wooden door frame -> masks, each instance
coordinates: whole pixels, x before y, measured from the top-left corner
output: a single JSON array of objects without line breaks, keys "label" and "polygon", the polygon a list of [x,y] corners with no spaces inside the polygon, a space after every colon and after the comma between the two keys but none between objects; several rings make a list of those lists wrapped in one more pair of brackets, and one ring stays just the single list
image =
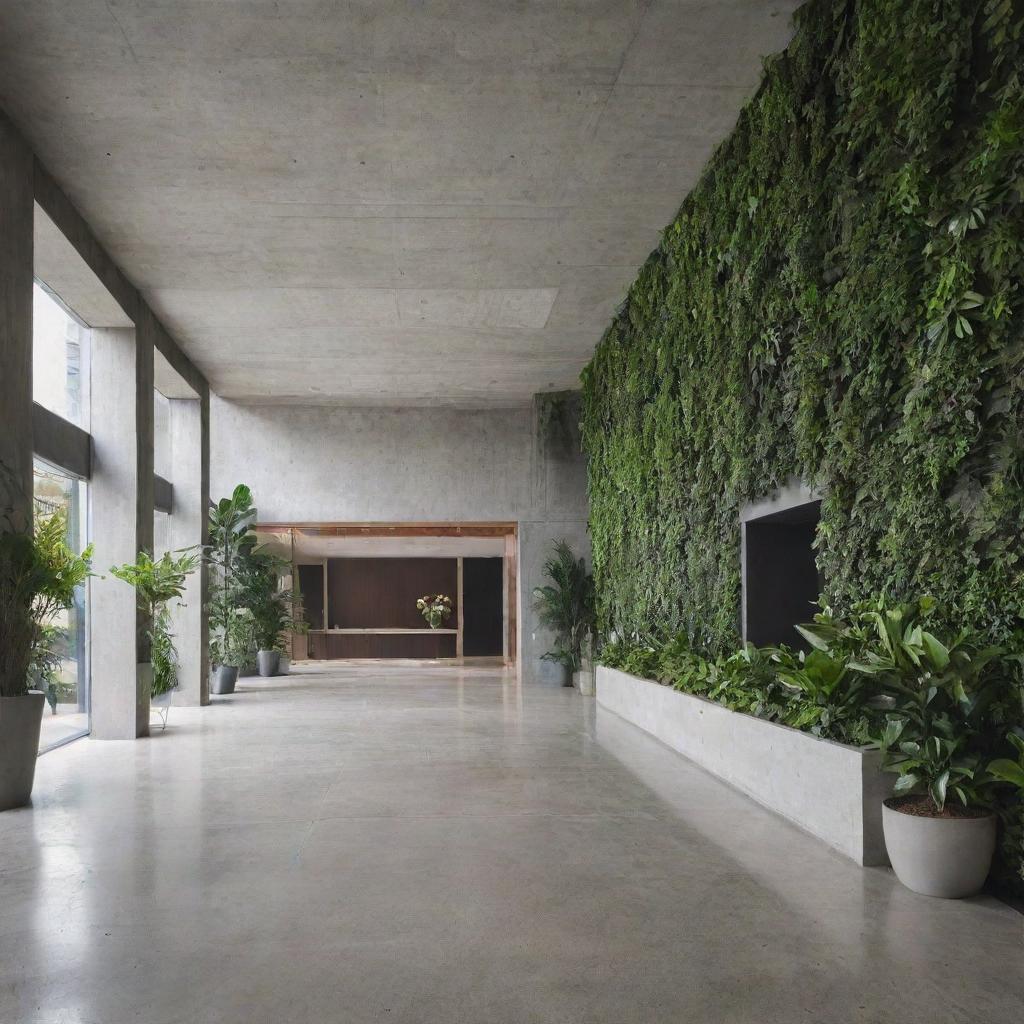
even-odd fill
[{"label": "wooden door frame", "polygon": [[[473,537],[504,538],[503,569],[503,654],[506,667],[514,667],[517,662],[518,638],[518,523],[514,521],[478,522],[327,522],[294,521],[290,522],[259,522],[253,527],[256,533],[287,534],[291,545],[293,579],[297,579],[295,553],[295,535],[302,534],[307,536],[360,537]],[[459,635],[457,639],[458,662],[462,662],[462,609],[460,592],[458,606]],[[463,556],[451,556],[457,559],[460,571]],[[324,574],[325,588],[327,575],[325,566]]]}]

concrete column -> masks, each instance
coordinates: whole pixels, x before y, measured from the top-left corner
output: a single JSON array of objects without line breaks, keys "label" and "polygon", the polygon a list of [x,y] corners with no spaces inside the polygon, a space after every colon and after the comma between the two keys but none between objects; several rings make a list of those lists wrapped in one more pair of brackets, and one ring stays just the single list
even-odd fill
[{"label": "concrete column", "polygon": [[91,367],[93,462],[90,496],[95,569],[106,577],[93,579],[90,592],[91,608],[92,736],[98,739],[131,739],[148,734],[151,676],[149,669],[148,620],[138,609],[135,590],[108,574],[111,566],[134,561],[139,550],[153,551],[153,348],[149,329],[140,323],[137,329],[119,328],[94,329],[91,336]]},{"label": "concrete column", "polygon": [[4,115],[0,111],[0,462],[0,513],[9,508],[16,528],[30,527],[32,514],[32,417],[33,201],[33,157],[26,144]]},{"label": "concrete column", "polygon": [[[171,480],[173,487],[173,507],[170,519],[171,550],[207,545],[208,541],[209,471],[209,402],[206,396],[200,399],[173,399],[169,400],[171,464]],[[175,705],[196,706],[209,704],[208,618],[206,608],[208,597],[208,571],[205,563],[188,579],[182,605],[172,608],[172,629],[179,662],[179,688],[173,693],[172,700]]]}]

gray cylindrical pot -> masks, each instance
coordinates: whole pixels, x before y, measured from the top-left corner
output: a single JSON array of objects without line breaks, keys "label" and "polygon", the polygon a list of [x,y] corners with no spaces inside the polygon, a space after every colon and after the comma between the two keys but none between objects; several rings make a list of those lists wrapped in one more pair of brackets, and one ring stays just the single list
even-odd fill
[{"label": "gray cylindrical pot", "polygon": [[220,665],[215,668],[211,676],[211,693],[217,695],[225,695],[234,693],[238,674],[238,668],[234,666]]},{"label": "gray cylindrical pot", "polygon": [[290,670],[290,659],[288,655],[281,654],[279,658],[277,673],[279,675],[288,675]]},{"label": "gray cylindrical pot", "polygon": [[0,697],[0,811],[23,806],[30,801],[33,785],[45,697],[43,693],[31,692],[25,695],[14,697]]},{"label": "gray cylindrical pot", "polygon": [[258,674],[262,677],[269,677],[277,674],[280,659],[279,652],[271,650],[259,650],[257,653],[257,664]]},{"label": "gray cylindrical pot", "polygon": [[894,871],[901,882],[910,890],[929,896],[953,899],[971,896],[983,887],[990,869],[996,842],[996,818],[993,813],[982,817],[934,818],[911,815],[889,806],[893,801],[883,803],[883,829],[888,854]]}]

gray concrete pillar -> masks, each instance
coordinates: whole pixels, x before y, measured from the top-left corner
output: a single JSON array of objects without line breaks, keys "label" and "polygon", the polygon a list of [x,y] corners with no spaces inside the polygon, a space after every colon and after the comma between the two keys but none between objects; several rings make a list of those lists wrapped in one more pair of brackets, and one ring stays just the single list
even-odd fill
[{"label": "gray concrete pillar", "polygon": [[92,737],[99,739],[131,739],[148,734],[151,678],[149,671],[148,620],[138,609],[134,590],[108,573],[110,566],[134,561],[139,550],[153,551],[153,350],[150,331],[140,323],[138,329],[114,328],[94,329],[91,336],[91,372],[93,471],[89,489],[95,570],[105,575],[90,584],[91,620]]},{"label": "gray concrete pillar", "polygon": [[32,400],[33,214],[33,157],[24,140],[0,111],[0,462],[0,511],[11,509],[14,526],[19,529],[31,526],[33,481],[32,468]]},{"label": "gray concrete pillar", "polygon": [[[173,506],[170,521],[171,550],[207,545],[208,541],[209,471],[209,397],[199,399],[171,399],[169,403],[171,464],[171,480],[173,487]],[[175,705],[196,706],[209,704],[208,619],[206,608],[208,597],[208,572],[204,562],[199,570],[188,580],[182,604],[172,608],[172,626],[179,663],[178,686],[171,699]]]}]

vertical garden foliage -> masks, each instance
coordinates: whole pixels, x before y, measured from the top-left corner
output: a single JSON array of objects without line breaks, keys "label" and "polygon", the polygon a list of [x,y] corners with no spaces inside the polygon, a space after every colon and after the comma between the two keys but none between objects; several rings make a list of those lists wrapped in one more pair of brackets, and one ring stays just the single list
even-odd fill
[{"label": "vertical garden foliage", "polygon": [[589,458],[592,541],[601,631],[663,635],[684,630],[698,649],[717,654],[739,642],[739,506],[798,474],[824,494],[816,551],[829,599],[840,609],[866,596],[934,594],[951,620],[982,626],[999,642],[1019,627],[1022,612],[1024,481],[1024,4],[1017,0],[814,0],[797,13],[797,33],[787,51],[767,62],[763,84],[646,262],[583,375],[583,435]]}]

